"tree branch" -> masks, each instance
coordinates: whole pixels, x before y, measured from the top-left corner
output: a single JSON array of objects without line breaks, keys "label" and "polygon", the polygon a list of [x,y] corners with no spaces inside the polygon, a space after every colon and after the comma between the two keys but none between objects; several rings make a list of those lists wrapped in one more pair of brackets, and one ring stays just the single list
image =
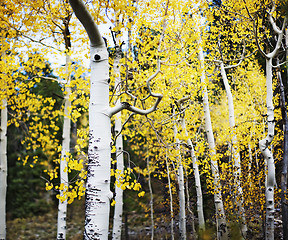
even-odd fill
[{"label": "tree branch", "polygon": [[90,14],[82,0],[69,0],[69,2],[76,16],[82,24],[84,27],[89,37],[91,46],[94,47],[101,47],[105,46],[105,42],[102,38],[97,26],[91,14]]},{"label": "tree branch", "polygon": [[282,28],[280,32],[279,34],[278,32],[278,39],[274,50],[272,50],[274,51],[268,54],[267,55],[268,58],[272,58],[275,57],[281,45],[281,44],[283,37],[286,24],[287,20],[287,17],[285,16]]}]

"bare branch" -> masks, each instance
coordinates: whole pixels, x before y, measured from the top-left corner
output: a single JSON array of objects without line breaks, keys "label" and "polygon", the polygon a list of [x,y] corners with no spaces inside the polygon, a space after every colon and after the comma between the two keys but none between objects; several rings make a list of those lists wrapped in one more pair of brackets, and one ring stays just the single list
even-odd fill
[{"label": "bare branch", "polygon": [[156,110],[163,96],[161,94],[157,94],[159,95],[155,103],[151,108],[144,110],[131,105],[129,103],[125,102],[119,103],[121,104],[114,106],[116,107],[110,108],[110,110],[108,112],[108,116],[112,117],[115,114],[125,109],[126,109],[136,114],[145,115],[146,115]]},{"label": "bare branch", "polygon": [[276,24],[271,13],[268,13],[268,18],[273,28],[274,32],[278,34],[278,35],[281,34],[281,30],[279,28]]},{"label": "bare branch", "polygon": [[267,55],[268,58],[272,58],[275,57],[278,51],[281,46],[281,43],[283,38],[285,27],[286,27],[287,17],[285,16],[283,24],[281,31],[278,35],[278,39],[274,50],[272,50],[274,51],[268,54]]},{"label": "bare branch", "polygon": [[129,121],[135,114],[136,113],[131,113],[124,123],[123,123],[119,132],[120,133],[116,133],[118,134],[116,135],[114,140],[113,145],[115,144],[116,140],[118,137],[122,132],[125,126]]},{"label": "bare branch", "polygon": [[244,54],[245,56],[246,45],[244,40],[244,45],[242,55],[241,53],[241,57],[238,63],[234,65],[229,65],[224,67],[224,69],[230,69],[236,67],[237,67],[241,64],[245,57]]},{"label": "bare branch", "polygon": [[279,64],[275,65],[272,65],[273,68],[277,68],[280,67],[280,66],[285,64],[288,63],[288,61],[286,61]]}]

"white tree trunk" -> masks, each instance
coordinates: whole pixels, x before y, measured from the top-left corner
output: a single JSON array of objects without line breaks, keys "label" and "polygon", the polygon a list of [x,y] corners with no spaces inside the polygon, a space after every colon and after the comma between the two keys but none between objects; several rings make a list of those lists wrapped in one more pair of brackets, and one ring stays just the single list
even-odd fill
[{"label": "white tree trunk", "polygon": [[178,183],[179,191],[178,189],[179,201],[179,226],[180,238],[181,240],[185,240],[186,238],[186,214],[185,210],[186,206],[185,201],[185,191],[184,178],[183,167],[180,150],[180,142],[178,138],[177,137],[178,130],[177,129],[176,122],[174,122],[173,127],[174,134],[176,145],[176,149],[178,150],[179,154],[177,158],[177,173]]},{"label": "white tree trunk", "polygon": [[85,224],[84,239],[108,239],[109,222],[110,200],[112,198],[112,194],[110,190],[110,167],[111,149],[110,145],[111,141],[111,122],[109,114],[108,116],[109,104],[109,83],[108,85],[109,74],[108,53],[106,47],[95,47],[91,46],[91,80],[89,114],[89,136],[88,159],[86,193],[86,213]]},{"label": "white tree trunk", "polygon": [[221,60],[220,66],[221,74],[224,84],[227,97],[228,101],[229,119],[229,124],[231,129],[232,137],[232,143],[231,141],[232,149],[232,160],[234,169],[233,170],[234,179],[236,187],[236,195],[235,199],[237,207],[239,212],[238,213],[241,218],[241,230],[244,237],[247,235],[247,227],[246,223],[245,210],[243,206],[243,192],[241,184],[241,160],[240,156],[239,151],[237,148],[238,142],[237,137],[234,130],[235,124],[234,106],[232,93],[230,87],[227,77],[225,68],[223,63]]},{"label": "white tree trunk", "polygon": [[228,233],[224,208],[222,197],[221,187],[220,180],[218,164],[217,160],[215,160],[216,151],[215,142],[213,134],[211,119],[209,105],[207,89],[205,79],[204,57],[203,52],[201,45],[199,45],[199,51],[198,55],[200,63],[201,78],[201,82],[203,85],[203,104],[205,123],[205,128],[208,140],[211,158],[211,166],[212,174],[214,178],[214,200],[216,213],[217,231],[217,239],[228,239]]},{"label": "white tree trunk", "polygon": [[[123,191],[120,185],[119,188],[116,183],[115,185],[115,195],[116,193],[115,200],[116,202],[114,210],[113,229],[112,239],[115,240],[121,239],[122,224],[123,206]],[[120,173],[124,173],[124,169],[123,146],[123,138],[121,132],[122,123],[121,120],[121,111],[116,114],[115,123],[115,135],[117,136],[116,143],[116,151],[117,169]],[[121,54],[120,49],[116,48],[120,46],[116,46],[115,47],[116,55],[114,61],[114,67],[116,95],[117,96],[120,94],[121,90],[120,63]],[[116,104],[121,102],[119,97],[117,102]],[[120,178],[115,180],[119,182]],[[117,38],[116,43],[118,45],[118,40]]]},{"label": "white tree trunk", "polygon": [[139,114],[145,115],[155,111],[162,98],[162,94],[157,94],[152,91],[149,83],[160,71],[160,60],[157,72],[147,80],[147,85],[149,92],[149,96],[153,96],[157,99],[153,107],[145,110],[136,108],[127,103],[124,103],[111,109],[109,106],[109,73],[108,52],[105,43],[91,14],[90,14],[82,0],[68,0],[76,16],[84,27],[89,37],[91,46],[91,60],[90,58],[91,68],[90,95],[89,114],[89,136],[88,157],[85,210],[85,223],[84,240],[97,239],[108,239],[109,222],[110,200],[113,195],[110,189],[110,176],[111,142],[111,121],[110,117],[123,109],[127,109]]},{"label": "white tree trunk", "polygon": [[166,153],[166,158],[165,156],[166,164],[167,174],[168,184],[169,192],[170,202],[170,206],[171,226],[170,225],[171,231],[171,240],[174,240],[174,219],[173,202],[173,197],[171,187],[170,174],[169,167],[167,159],[168,158],[167,155],[167,151]]},{"label": "white tree trunk", "polygon": [[151,182],[151,177],[149,165],[150,164],[149,161],[149,157],[147,157],[147,162],[148,178],[148,184],[150,195],[150,210],[151,226],[151,240],[155,239],[154,238],[154,209],[153,202],[154,204],[153,193]]},{"label": "white tree trunk", "polygon": [[8,170],[7,163],[7,111],[7,100],[3,98],[2,102],[1,117],[1,121],[0,142],[0,240],[5,240],[6,238],[6,203],[7,181],[7,168]]},{"label": "white tree trunk", "polygon": [[[203,232],[205,229],[205,220],[203,210],[203,197],[202,192],[201,183],[198,165],[198,161],[194,151],[194,147],[190,138],[187,141],[187,143],[189,147],[192,160],[194,175],[195,179],[195,183],[197,198],[197,210],[199,225],[199,230]],[[183,119],[182,122],[182,128],[185,132],[185,135],[188,136],[187,127],[186,129],[185,119]]]},{"label": "white tree trunk", "polygon": [[274,115],[273,97],[272,78],[273,77],[272,70],[272,58],[268,58],[270,59],[266,59],[266,79],[267,95],[266,99],[267,111],[267,117],[268,131],[267,135],[264,139],[260,140],[259,145],[261,151],[267,164],[268,171],[266,181],[266,232],[265,230],[266,235],[266,239],[269,240],[274,239],[274,194],[275,172],[275,167],[273,155],[268,147],[271,143],[273,139],[274,135],[274,126],[275,128]]},{"label": "white tree trunk", "polygon": [[89,120],[89,135],[88,158],[85,204],[85,219],[84,240],[98,239],[103,240],[108,240],[109,223],[110,201],[113,195],[110,190],[111,140],[111,121],[109,111],[109,74],[108,51],[93,18],[85,6],[82,0],[69,0],[75,14],[84,27],[89,37],[91,46],[90,55],[91,72],[90,89]]},{"label": "white tree trunk", "polygon": [[[62,147],[60,163],[60,185],[64,185],[64,189],[60,191],[60,197],[62,197],[69,186],[68,171],[67,167],[69,158],[70,148],[70,138],[71,122],[70,118],[69,109],[71,106],[71,102],[69,99],[71,92],[71,90],[69,85],[71,76],[70,77],[69,66],[71,62],[70,56],[66,52],[66,75],[67,77],[66,82],[67,86],[65,88],[66,93],[64,99],[64,118],[62,139]],[[57,231],[57,240],[62,240],[66,239],[66,229],[67,207],[67,199],[62,202],[59,198],[58,208]]]}]

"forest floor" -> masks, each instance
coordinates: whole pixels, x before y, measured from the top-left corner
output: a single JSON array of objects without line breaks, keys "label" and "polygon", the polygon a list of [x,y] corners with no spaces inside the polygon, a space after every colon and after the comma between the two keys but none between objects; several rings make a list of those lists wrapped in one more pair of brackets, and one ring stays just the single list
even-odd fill
[{"label": "forest floor", "polygon": [[[47,240],[56,239],[57,227],[57,211],[54,210],[47,213],[39,216],[35,216],[28,218],[18,218],[11,220],[7,220],[7,240]],[[67,226],[67,240],[77,240],[83,239],[84,213],[84,206],[83,201],[76,201],[72,204],[68,205]]]},{"label": "forest floor", "polygon": [[[57,207],[52,209],[47,213],[42,215],[25,218],[18,218],[7,221],[7,240],[47,240],[56,239],[57,227]],[[133,212],[135,211],[129,213],[129,217],[124,213],[123,221],[124,221],[122,234],[122,239],[129,240],[145,240],[151,239],[151,233],[150,218],[146,218],[144,212]],[[83,240],[84,218],[85,210],[84,203],[84,199],[78,201],[77,199],[73,204],[68,205],[67,218],[67,240]],[[154,239],[161,240],[171,239],[169,221],[163,219],[165,214],[158,212],[160,213],[155,213],[155,235]],[[283,239],[282,234],[282,226],[276,224],[275,229],[275,240],[279,240]],[[202,238],[204,240],[213,240],[215,236],[211,230],[206,231]],[[262,239],[263,235],[260,233],[256,234],[250,233],[247,240],[257,240]],[[174,230],[176,230],[175,234],[176,240],[179,233],[177,231],[177,226]],[[240,239],[238,235],[230,238],[236,240]],[[187,234],[192,230],[189,230],[189,224],[187,224]],[[187,236],[187,239],[193,239],[193,236]]]}]

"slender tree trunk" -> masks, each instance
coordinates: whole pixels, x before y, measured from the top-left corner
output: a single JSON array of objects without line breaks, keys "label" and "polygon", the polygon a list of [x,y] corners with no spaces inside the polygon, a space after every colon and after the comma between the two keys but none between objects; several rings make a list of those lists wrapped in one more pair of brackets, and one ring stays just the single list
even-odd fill
[{"label": "slender tree trunk", "polygon": [[282,215],[283,235],[283,239],[288,239],[288,203],[287,199],[288,195],[287,188],[287,182],[288,160],[288,121],[286,104],[285,97],[285,92],[280,70],[278,72],[278,77],[280,85],[280,103],[282,115],[283,122],[284,142],[283,155],[283,159],[281,177],[281,201]]},{"label": "slender tree trunk", "polygon": [[268,171],[267,175],[266,186],[266,225],[265,236],[267,240],[274,239],[274,195],[275,171],[275,167],[273,155],[268,147],[271,143],[273,139],[274,135],[274,129],[275,125],[274,118],[273,93],[272,84],[272,58],[266,60],[266,74],[267,96],[266,100],[267,110],[267,115],[268,133],[266,137],[259,142],[259,146],[262,153],[267,164]]},{"label": "slender tree trunk", "polygon": [[232,137],[232,150],[233,172],[236,189],[236,196],[235,198],[236,204],[238,208],[238,214],[241,219],[241,231],[244,237],[246,237],[247,233],[247,227],[246,223],[245,210],[243,206],[244,201],[243,198],[243,192],[241,184],[241,159],[238,148],[237,149],[238,142],[236,134],[234,129],[235,127],[235,122],[234,107],[233,98],[230,87],[227,77],[223,62],[221,60],[220,66],[221,70],[221,74],[224,84],[227,97],[228,101],[229,119],[229,124],[231,129]]},{"label": "slender tree trunk", "polygon": [[[64,187],[60,192],[60,197],[63,197],[65,192],[67,191],[69,186],[68,171],[67,167],[68,165],[70,149],[70,138],[71,122],[70,118],[69,109],[71,106],[71,102],[69,99],[71,93],[70,84],[70,78],[71,78],[69,70],[69,65],[71,64],[71,60],[69,54],[70,53],[66,53],[66,82],[67,86],[65,88],[66,93],[64,99],[64,118],[62,139],[62,147],[60,163],[60,186]],[[59,198],[58,209],[57,236],[57,240],[62,240],[66,239],[66,233],[67,203],[67,198],[63,201]]]},{"label": "slender tree trunk", "polygon": [[179,153],[177,159],[177,172],[179,191],[178,189],[179,201],[179,224],[180,238],[181,240],[185,240],[186,238],[186,224],[185,199],[185,191],[183,167],[180,150],[180,142],[178,138],[177,137],[177,132],[178,134],[177,128],[176,121],[174,121],[173,128],[174,132],[174,136],[176,144],[176,149],[177,149]]},{"label": "slender tree trunk", "polygon": [[148,178],[148,184],[150,195],[150,209],[151,225],[151,240],[155,239],[154,238],[154,226],[155,228],[154,219],[154,207],[153,205],[154,201],[153,196],[153,192],[151,182],[151,177],[149,163],[150,165],[149,158],[148,156],[147,158],[147,162]]},{"label": "slender tree trunk", "polygon": [[288,49],[287,51],[288,45],[288,27],[286,27],[285,33],[285,37],[286,51],[286,71],[287,77],[286,75],[287,86],[288,88]]},{"label": "slender tree trunk", "polygon": [[166,164],[167,174],[168,184],[169,192],[170,204],[170,208],[171,224],[171,240],[174,240],[174,219],[173,202],[173,197],[171,188],[170,173],[169,167],[167,159],[168,158],[167,155],[167,151],[166,153],[166,158],[165,156]]},{"label": "slender tree trunk", "polygon": [[203,104],[205,123],[205,128],[208,140],[211,158],[211,167],[212,173],[214,180],[214,200],[216,213],[217,229],[217,239],[225,240],[228,239],[228,233],[226,219],[223,202],[222,197],[221,187],[220,180],[218,164],[217,159],[215,159],[216,153],[216,149],[215,142],[213,134],[211,119],[209,105],[207,89],[205,79],[204,57],[203,52],[201,45],[199,45],[199,56],[201,76],[201,82],[204,86],[203,87]]},{"label": "slender tree trunk", "polygon": [[[194,175],[195,179],[195,183],[197,198],[197,210],[199,225],[199,231],[201,232],[205,231],[205,220],[203,210],[203,197],[202,192],[201,183],[198,165],[198,161],[194,151],[194,147],[190,138],[187,141],[187,143],[189,147],[192,160]],[[187,127],[186,129],[185,119],[183,119],[182,124],[182,128],[185,132],[185,135],[188,136]]]},{"label": "slender tree trunk", "polygon": [[[195,216],[193,211],[190,206],[190,202],[189,189],[189,184],[187,170],[188,169],[184,168],[185,174],[185,179],[186,179],[185,183],[185,187],[187,202],[186,207],[187,205],[187,210],[189,214],[188,216],[187,214],[187,219],[189,219],[188,221],[191,220],[191,229],[192,227],[191,235],[191,239],[197,239],[197,234],[195,228]],[[190,217],[190,219],[188,218]]]},{"label": "slender tree trunk", "polygon": [[[113,232],[112,236],[113,240],[121,239],[122,224],[123,206],[123,191],[120,185],[119,180],[121,179],[117,179],[119,187],[115,183],[115,195],[116,193],[115,200],[116,202],[114,210],[113,228]],[[123,146],[123,138],[121,132],[122,123],[121,120],[121,111],[116,114],[115,123],[115,133],[117,137],[116,142],[116,154],[117,166],[117,170],[120,174],[124,174],[124,169]],[[115,92],[116,96],[120,95],[121,89],[120,65],[121,54],[121,50],[118,44],[118,38],[116,34],[115,56],[114,63],[115,84],[116,91]],[[120,96],[115,105],[120,104]]]},{"label": "slender tree trunk", "polygon": [[2,102],[1,115],[1,121],[0,142],[0,240],[5,240],[6,238],[6,202],[7,182],[7,168],[8,170],[7,161],[7,118],[8,120],[7,111],[7,100],[3,98]]}]

